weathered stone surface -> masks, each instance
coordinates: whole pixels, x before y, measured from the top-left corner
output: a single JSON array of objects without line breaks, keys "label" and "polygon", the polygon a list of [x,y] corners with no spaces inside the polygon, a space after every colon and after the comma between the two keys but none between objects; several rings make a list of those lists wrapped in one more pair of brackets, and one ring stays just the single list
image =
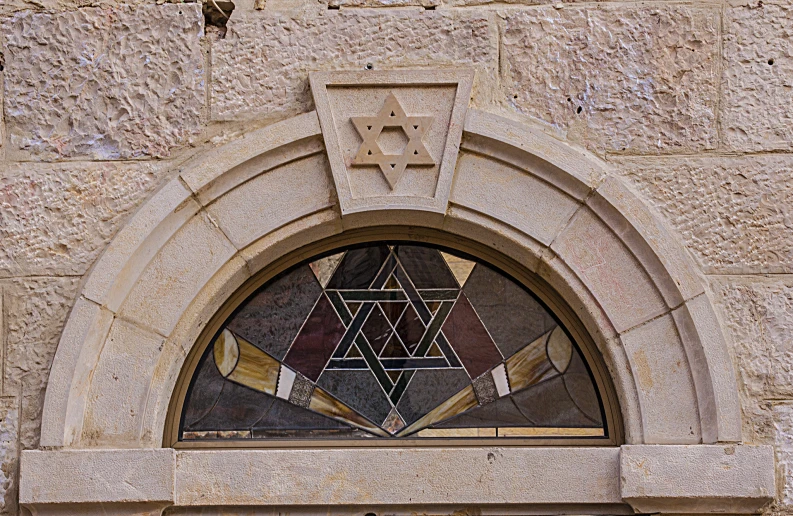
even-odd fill
[{"label": "weathered stone surface", "polygon": [[32,163],[0,165],[0,238],[3,243],[0,247],[0,276],[67,274],[82,274],[87,270],[127,218],[158,183],[161,168],[147,163],[81,163],[42,164]]},{"label": "weathered stone surface", "polygon": [[38,159],[77,158],[109,159],[166,156],[173,147],[186,143],[199,128],[205,101],[203,59],[200,43],[203,22],[199,4],[185,4],[111,9],[89,8],[55,14],[18,13],[3,23],[5,60],[5,114],[11,150],[20,150]]},{"label": "weathered stone surface", "polygon": [[774,435],[770,426],[772,415],[765,399],[793,398],[793,371],[790,366],[793,356],[793,341],[790,337],[793,333],[793,281],[790,277],[774,278],[721,277],[710,281],[716,306],[721,312],[726,331],[733,346],[733,354],[737,363],[738,378],[744,409],[744,435],[748,439],[764,441]]},{"label": "weathered stone surface", "polygon": [[229,20],[227,36],[212,47],[212,118],[218,120],[270,117],[279,118],[310,110],[312,105],[308,81],[308,71],[328,69],[364,69],[368,63],[376,69],[383,68],[445,66],[472,66],[490,71],[483,75],[492,76],[497,58],[495,34],[488,23],[488,15],[483,13],[406,10],[332,10],[311,14],[290,15],[264,11],[249,14],[247,18]]},{"label": "weathered stone surface", "polygon": [[[4,0],[4,4],[0,4],[0,16],[12,14],[16,12],[28,10],[44,12],[48,12],[72,10],[79,8],[92,7],[113,7],[121,3],[113,0]],[[124,5],[137,5],[155,2],[152,0],[124,0]],[[177,3],[173,1],[170,3]]]},{"label": "weathered stone surface", "polygon": [[657,208],[676,229],[705,270],[709,272],[754,273],[770,273],[793,272],[793,160],[786,156],[765,156],[729,157],[712,157],[672,158],[624,158],[615,160],[619,172],[631,181],[649,203]]},{"label": "weathered stone surface", "polygon": [[37,277],[8,280],[0,282],[3,293],[3,303],[6,316],[4,325],[5,337],[5,359],[3,375],[3,393],[7,395],[22,394],[20,421],[20,441],[24,448],[37,447],[39,438],[41,411],[44,392],[50,367],[66,317],[73,303],[79,284],[79,278],[73,277],[52,278]]},{"label": "weathered stone surface", "polygon": [[5,397],[0,399],[0,514],[16,514],[17,508],[18,434],[18,399],[13,397]]},{"label": "weathered stone surface", "polygon": [[542,7],[517,11],[506,16],[503,27],[502,56],[505,94],[508,102],[523,113],[542,119],[567,132],[567,137],[594,150],[635,153],[661,153],[709,149],[716,146],[716,118],[719,15],[717,9],[691,6],[647,5],[612,7],[599,5],[595,7]]},{"label": "weathered stone surface", "polygon": [[779,471],[784,479],[784,484],[781,490],[781,496],[778,501],[778,505],[785,507],[788,509],[793,509],[793,402],[789,401],[777,403],[773,405],[773,415],[775,435],[774,442],[776,447],[777,467]]},{"label": "weathered stone surface", "polygon": [[793,148],[793,110],[789,109],[793,101],[793,3],[784,2],[746,2],[742,5],[726,9],[724,21],[723,74],[723,97],[720,105],[722,110],[721,122],[725,147],[739,151],[789,150]]}]

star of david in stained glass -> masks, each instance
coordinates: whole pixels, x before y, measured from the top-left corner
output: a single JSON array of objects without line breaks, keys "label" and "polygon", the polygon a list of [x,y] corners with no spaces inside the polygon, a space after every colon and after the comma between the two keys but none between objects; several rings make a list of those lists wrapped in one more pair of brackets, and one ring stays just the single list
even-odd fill
[{"label": "star of david in stained glass", "polygon": [[201,359],[188,391],[181,427],[183,440],[260,438],[358,437],[501,437],[539,435],[605,436],[600,397],[577,347],[542,305],[521,286],[489,266],[432,247],[385,242],[349,248],[296,267],[268,282],[242,304],[215,338]]}]

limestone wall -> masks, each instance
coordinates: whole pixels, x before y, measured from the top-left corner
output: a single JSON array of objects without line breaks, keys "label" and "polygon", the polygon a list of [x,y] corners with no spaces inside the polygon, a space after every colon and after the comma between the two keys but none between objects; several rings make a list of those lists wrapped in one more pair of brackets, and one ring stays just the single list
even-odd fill
[{"label": "limestone wall", "polygon": [[0,333],[2,369],[0,396],[0,514],[17,514],[18,451],[38,447],[41,408],[50,364],[64,323],[86,273],[128,217],[193,154],[259,127],[313,109],[307,72],[328,69],[472,67],[477,70],[472,105],[535,125],[556,137],[584,147],[611,163],[678,233],[707,278],[735,359],[744,410],[744,441],[776,444],[780,483],[777,501],[768,514],[793,514],[793,5],[789,0],[736,0],[563,3],[473,0],[330,0],[238,0],[226,28],[206,26],[201,4],[137,0],[7,0],[0,5],[0,97]]}]

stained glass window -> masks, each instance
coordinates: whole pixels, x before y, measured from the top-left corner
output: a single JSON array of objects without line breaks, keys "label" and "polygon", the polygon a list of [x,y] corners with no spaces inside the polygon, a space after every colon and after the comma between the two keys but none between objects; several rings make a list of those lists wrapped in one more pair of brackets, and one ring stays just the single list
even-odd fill
[{"label": "stained glass window", "polygon": [[198,363],[184,402],[180,430],[181,441],[324,438],[366,439],[567,436],[605,436],[603,407],[596,385],[577,345],[556,319],[528,290],[493,267],[454,252],[416,244],[380,242],[347,248],[294,267],[266,283],[239,306],[214,337]]}]

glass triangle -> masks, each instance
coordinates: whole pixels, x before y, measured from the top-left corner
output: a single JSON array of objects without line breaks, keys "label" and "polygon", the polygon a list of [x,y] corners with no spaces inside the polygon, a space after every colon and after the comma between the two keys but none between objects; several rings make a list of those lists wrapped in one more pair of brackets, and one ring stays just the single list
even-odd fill
[{"label": "glass triangle", "polygon": [[432,346],[430,348],[427,353],[426,357],[442,357],[444,356],[436,342],[433,342]]},{"label": "glass triangle", "polygon": [[428,308],[433,315],[436,313],[441,304],[440,302],[436,301],[431,301],[433,302],[428,302],[426,303]]},{"label": "glass triangle", "polygon": [[353,344],[348,352],[345,357],[346,358],[363,358],[363,356],[355,344]]},{"label": "glass triangle", "polygon": [[393,274],[388,278],[388,279],[382,289],[385,290],[397,290],[401,289],[401,287],[399,283]]},{"label": "glass triangle", "polygon": [[310,263],[309,266],[322,287],[325,287],[336,269],[344,254],[345,253],[338,253],[333,255],[325,257]]},{"label": "glass triangle", "polygon": [[386,317],[392,325],[395,325],[404,311],[407,306],[408,302],[383,302],[379,304],[382,310]]},{"label": "glass triangle", "polygon": [[388,342],[381,353],[379,357],[386,358],[406,358],[410,356],[409,354],[399,339],[396,335],[392,335]]},{"label": "glass triangle", "polygon": [[441,254],[455,277],[458,283],[461,287],[464,285],[474,268],[476,263],[447,253],[441,252]]},{"label": "glass triangle", "polygon": [[356,314],[362,303],[360,302],[347,302],[346,304],[350,312],[353,316]]},{"label": "glass triangle", "polygon": [[393,383],[396,383],[402,373],[402,371],[396,370],[389,370],[391,371],[387,371],[388,376],[390,377]]}]

